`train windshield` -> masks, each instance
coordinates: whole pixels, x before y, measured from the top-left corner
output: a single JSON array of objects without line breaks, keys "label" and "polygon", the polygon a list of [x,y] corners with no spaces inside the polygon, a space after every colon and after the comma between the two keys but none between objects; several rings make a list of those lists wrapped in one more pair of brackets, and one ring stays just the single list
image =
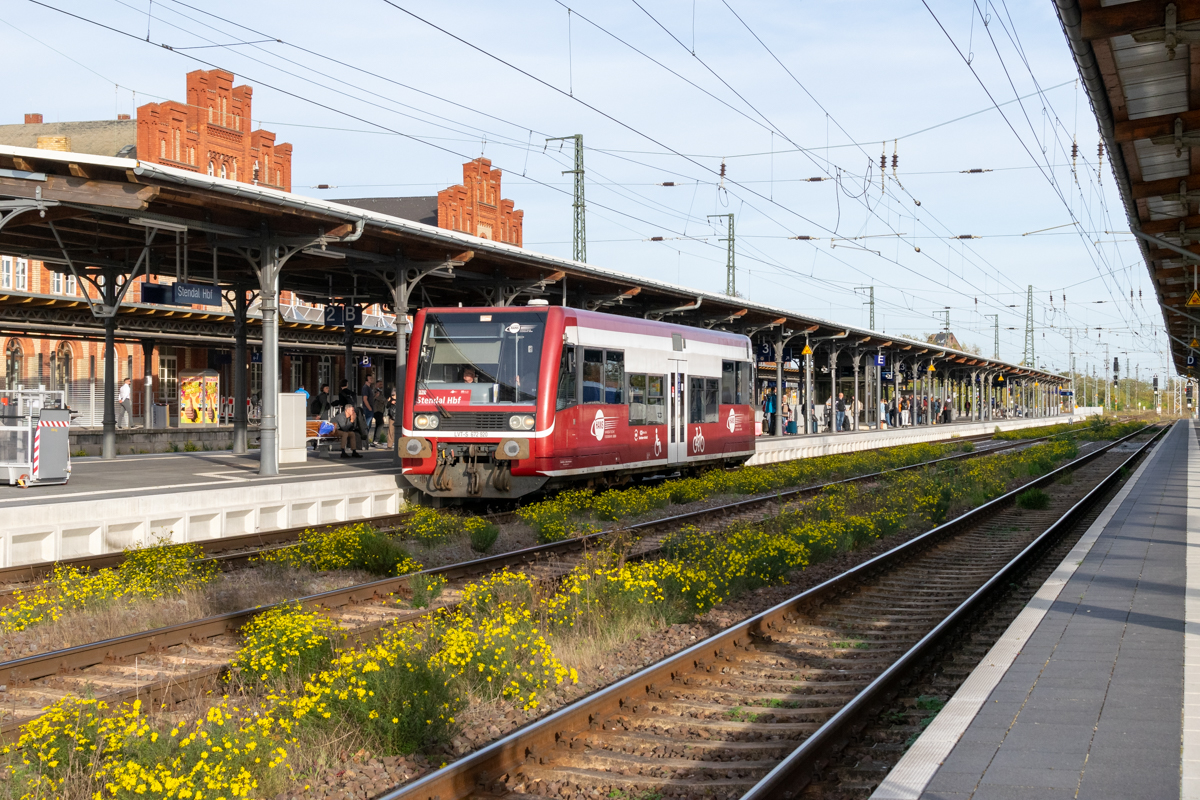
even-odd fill
[{"label": "train windshield", "polygon": [[522,311],[503,313],[454,313],[428,314],[425,318],[417,373],[416,402],[420,405],[437,403],[446,407],[472,405],[515,403],[532,404],[537,398],[541,356],[547,313]]}]

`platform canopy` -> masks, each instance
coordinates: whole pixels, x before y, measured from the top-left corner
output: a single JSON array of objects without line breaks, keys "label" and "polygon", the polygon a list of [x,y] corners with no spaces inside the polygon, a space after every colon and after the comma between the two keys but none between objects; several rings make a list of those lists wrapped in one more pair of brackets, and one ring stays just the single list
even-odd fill
[{"label": "platform canopy", "polygon": [[1180,375],[1196,374],[1188,359],[1200,355],[1193,345],[1200,330],[1200,298],[1197,272],[1200,268],[1200,95],[1200,2],[1149,0],[1117,3],[1100,0],[1056,0],[1057,10],[1107,148],[1132,232],[1138,239],[1161,308],[1175,366]]},{"label": "platform canopy", "polygon": [[193,283],[261,291],[274,276],[279,288],[316,303],[380,303],[409,312],[418,307],[524,304],[537,297],[552,303],[740,332],[768,341],[804,333],[814,338],[844,334],[859,349],[882,347],[897,351],[934,352],[947,364],[1055,384],[1066,381],[1061,376],[923,342],[906,340],[724,295],[700,291],[548,255],[354,207],[135,160],[0,145],[0,252],[41,260],[49,269],[126,280],[148,272]]}]

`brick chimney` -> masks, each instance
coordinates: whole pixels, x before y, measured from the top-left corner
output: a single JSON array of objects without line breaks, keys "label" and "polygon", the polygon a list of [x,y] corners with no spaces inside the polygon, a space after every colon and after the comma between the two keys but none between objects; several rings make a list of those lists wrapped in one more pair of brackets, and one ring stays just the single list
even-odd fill
[{"label": "brick chimney", "polygon": [[117,121],[127,121],[131,119],[130,115],[122,113],[117,115]]},{"label": "brick chimney", "polygon": [[24,115],[24,124],[43,124],[43,115],[39,113],[28,113]]}]

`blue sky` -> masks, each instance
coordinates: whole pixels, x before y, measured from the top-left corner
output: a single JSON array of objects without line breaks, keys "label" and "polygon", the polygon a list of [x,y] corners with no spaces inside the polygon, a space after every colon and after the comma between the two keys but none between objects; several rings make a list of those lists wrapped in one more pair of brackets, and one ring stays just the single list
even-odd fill
[{"label": "blue sky", "polygon": [[[864,286],[875,286],[877,328],[896,334],[933,332],[946,308],[959,340],[992,352],[992,314],[1000,314],[1002,359],[1021,360],[1027,286],[1033,284],[1038,364],[1064,369],[1071,336],[1080,368],[1100,364],[1104,343],[1146,374],[1167,369],[1161,319],[1138,249],[1131,239],[1106,156],[1098,170],[1096,125],[1051,3],[1016,0],[785,3],[714,0],[506,3],[345,0],[341,3],[144,0],[9,0],[0,28],[7,63],[22,65],[0,99],[0,123],[20,122],[24,112],[43,112],[47,121],[111,118],[157,98],[184,99],[184,72],[215,64],[254,86],[255,122],[294,144],[293,191],[323,197],[430,194],[460,180],[462,160],[484,154],[505,171],[504,194],[524,210],[526,247],[569,257],[571,245],[570,151],[544,139],[582,132],[586,146],[588,258],[596,264],[718,292],[725,286],[724,220],[707,220],[708,214],[736,214],[738,290],[752,299],[855,324],[868,324]],[[121,35],[46,7],[62,9],[129,34]],[[882,150],[889,166],[882,183],[877,165]],[[1081,153],[1072,169],[1072,139]]]}]

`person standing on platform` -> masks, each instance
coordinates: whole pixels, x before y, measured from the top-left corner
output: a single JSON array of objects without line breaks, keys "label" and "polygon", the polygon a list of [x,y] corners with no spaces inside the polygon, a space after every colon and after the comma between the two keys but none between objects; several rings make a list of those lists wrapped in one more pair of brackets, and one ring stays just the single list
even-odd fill
[{"label": "person standing on platform", "polygon": [[847,408],[843,393],[839,391],[835,404],[835,430],[839,432],[846,430],[846,412]]},{"label": "person standing on platform", "polygon": [[119,390],[118,397],[118,401],[121,411],[121,415],[123,422],[119,420],[120,427],[123,427],[127,429],[132,427],[132,413],[131,382],[129,378],[125,378]]},{"label": "person standing on platform", "polygon": [[387,446],[390,450],[394,449],[395,443],[394,432],[397,407],[397,390],[393,387],[389,394],[388,398],[385,405],[384,415],[387,431]]},{"label": "person standing on platform", "polygon": [[773,435],[775,430],[775,420],[777,412],[777,398],[774,387],[768,387],[763,400],[764,419],[766,424],[766,429],[764,432],[769,435]]},{"label": "person standing on platform", "polygon": [[375,389],[372,376],[369,372],[365,378],[360,395],[360,412],[363,424],[364,437],[366,437],[365,448],[369,449],[371,445],[371,433],[374,420],[374,403]]},{"label": "person standing on platform", "polygon": [[385,411],[389,395],[385,395],[380,381],[380,385],[374,393],[373,399],[374,435],[372,442],[373,446],[380,447],[385,446],[379,443],[380,434],[383,432],[384,424]]},{"label": "person standing on platform", "polygon": [[311,410],[315,417],[321,420],[329,420],[331,415],[332,401],[330,394],[330,386],[327,384],[322,384],[319,392],[312,402]]},{"label": "person standing on platform", "polygon": [[312,395],[301,385],[296,389],[295,393],[303,395],[305,398],[305,404],[307,408]]},{"label": "person standing on platform", "polygon": [[340,388],[337,405],[340,407],[347,405],[354,405],[356,401],[356,393],[349,387],[348,380],[344,379],[340,383]]}]

